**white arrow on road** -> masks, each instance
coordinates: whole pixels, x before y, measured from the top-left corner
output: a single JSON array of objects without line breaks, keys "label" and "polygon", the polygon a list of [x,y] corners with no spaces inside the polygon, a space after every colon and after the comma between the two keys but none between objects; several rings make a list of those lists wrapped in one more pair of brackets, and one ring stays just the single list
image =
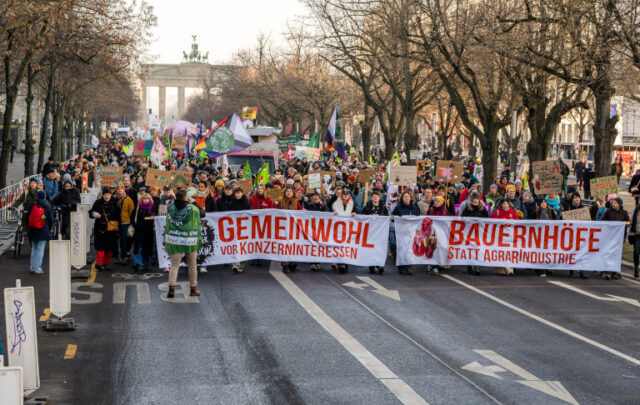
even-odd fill
[{"label": "white arrow on road", "polygon": [[475,361],[463,367],[463,369],[485,375],[493,377],[497,379],[502,379],[502,377],[495,373],[506,372],[506,370],[498,365],[494,365],[484,366]]},{"label": "white arrow on road", "polygon": [[616,295],[606,294],[608,297],[604,297],[593,294],[571,285],[563,282],[557,281],[548,280],[548,282],[555,285],[575,292],[597,300],[603,301],[618,302],[624,302],[637,307],[640,307],[640,302],[635,299],[617,296]]},{"label": "white arrow on road", "polygon": [[473,350],[477,353],[505,369],[521,377],[524,380],[517,380],[517,382],[524,385],[537,390],[571,404],[578,405],[578,403],[566,389],[562,385],[559,381],[543,381],[534,375],[507,359],[492,350]]},{"label": "white arrow on road", "polygon": [[358,279],[365,283],[359,283],[352,281],[341,284],[345,286],[358,289],[363,290],[368,286],[372,287],[374,290],[369,290],[381,295],[401,302],[400,296],[397,290],[389,290],[387,289],[377,282],[369,277],[357,276]]}]

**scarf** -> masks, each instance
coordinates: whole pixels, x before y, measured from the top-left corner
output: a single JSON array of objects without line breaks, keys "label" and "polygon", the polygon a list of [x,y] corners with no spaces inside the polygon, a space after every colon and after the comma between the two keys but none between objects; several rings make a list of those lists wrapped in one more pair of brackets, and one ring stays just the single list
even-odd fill
[{"label": "scarf", "polygon": [[143,215],[147,216],[152,214],[153,201],[149,201],[145,202],[146,201],[142,201],[139,203],[140,213]]},{"label": "scarf", "polygon": [[545,196],[545,199],[550,207],[555,210],[558,210],[559,208],[560,200],[557,196],[556,198],[552,200],[547,196]]},{"label": "scarf", "polygon": [[298,208],[298,204],[299,204],[297,199],[294,195],[294,197],[290,198],[283,197],[280,203],[280,209],[297,210]]}]

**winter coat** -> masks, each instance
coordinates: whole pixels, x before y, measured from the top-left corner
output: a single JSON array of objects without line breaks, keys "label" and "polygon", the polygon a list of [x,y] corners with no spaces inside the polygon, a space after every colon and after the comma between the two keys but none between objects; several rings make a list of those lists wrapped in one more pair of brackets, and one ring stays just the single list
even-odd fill
[{"label": "winter coat", "polygon": [[52,200],[56,198],[59,192],[59,184],[55,179],[51,179],[47,177],[43,177],[43,183],[44,189],[48,196],[48,200]]},{"label": "winter coat", "polygon": [[70,225],[70,214],[72,211],[76,211],[78,203],[81,203],[80,193],[78,189],[73,187],[70,189],[62,189],[55,199],[52,202],[53,206],[60,207],[62,211],[62,224],[66,226]]},{"label": "winter coat", "polygon": [[509,199],[508,197],[505,197],[506,199],[510,204],[512,209],[521,211],[523,215],[523,218],[527,218],[527,212],[526,208],[521,200],[518,198]]},{"label": "winter coat", "polygon": [[524,206],[526,211],[526,215],[522,219],[533,220],[537,219],[536,216],[537,206],[536,201],[532,198],[530,198],[529,202],[527,202],[521,201]]},{"label": "winter coat", "polygon": [[476,207],[471,204],[467,205],[461,213],[460,217],[469,217],[488,218],[489,214],[486,208],[481,201]]},{"label": "winter coat", "polygon": [[[115,199],[111,198],[108,202],[101,198],[95,201],[90,211],[90,215],[95,218],[94,229],[94,246],[97,251],[105,251],[118,252],[118,241],[119,231],[107,231],[107,217],[109,221],[120,221],[120,210]],[[100,214],[100,218],[96,218],[96,214]]]},{"label": "winter coat", "polygon": [[283,197],[281,201],[278,204],[277,208],[280,209],[298,210],[302,210],[302,207],[295,197],[294,197],[289,200],[287,198]]},{"label": "winter coat", "polygon": [[354,213],[355,204],[353,200],[354,199],[349,199],[349,200],[346,205],[343,202],[342,198],[339,198],[333,203],[331,208],[333,212],[338,214],[339,215],[350,215],[353,211]]},{"label": "winter coat", "polygon": [[245,194],[240,199],[236,199],[234,195],[232,200],[229,204],[230,211],[234,211],[251,210],[251,206]]},{"label": "winter coat", "polygon": [[274,204],[272,199],[268,197],[261,197],[257,194],[254,194],[253,196],[249,198],[249,202],[251,206],[252,209],[267,209],[274,208]]},{"label": "winter coat", "polygon": [[305,209],[309,211],[323,212],[327,212],[328,208],[325,203],[321,201],[317,204],[315,204],[311,201],[310,201],[305,205]]},{"label": "winter coat", "polygon": [[230,195],[223,194],[216,202],[216,207],[219,212],[231,211],[231,203],[234,198],[236,198],[232,195],[228,196]]},{"label": "winter coat", "polygon": [[378,205],[374,206],[372,201],[369,201],[365,206],[362,211],[363,216],[364,215],[368,215],[389,216],[388,211],[383,202],[384,201],[379,201]]},{"label": "winter coat", "polygon": [[492,218],[497,219],[516,220],[520,219],[519,218],[514,210],[510,207],[508,211],[504,211],[501,207],[499,207],[492,213]]},{"label": "winter coat", "polygon": [[627,211],[622,208],[615,210],[609,207],[605,211],[600,220],[603,221],[614,221],[629,222],[630,220],[629,216]]},{"label": "winter coat", "polygon": [[428,210],[426,215],[429,216],[449,216],[449,212],[444,204],[443,205],[439,207],[435,207],[435,205],[432,205]]},{"label": "winter coat", "polygon": [[142,249],[141,253],[142,257],[149,257],[153,255],[154,240],[155,236],[154,225],[154,218],[153,213],[144,216],[140,211],[139,205],[132,214],[131,219],[132,223],[135,228],[134,241],[134,252],[137,253]]},{"label": "winter coat", "polygon": [[45,224],[43,228],[39,229],[27,227],[28,230],[29,240],[34,241],[46,241],[50,239],[50,229],[52,225],[53,221],[53,211],[51,206],[48,201],[44,200],[37,200],[30,203],[26,211],[27,215],[27,222],[29,214],[36,204],[44,208]]},{"label": "winter coat", "polygon": [[417,205],[420,211],[420,215],[426,215],[427,211],[431,207],[433,202],[433,198],[429,201],[428,201],[423,197],[418,203]]},{"label": "winter coat", "polygon": [[408,205],[406,205],[402,203],[398,203],[393,210],[391,214],[391,215],[396,216],[411,216],[409,215],[417,216],[421,214],[417,205],[411,203]]},{"label": "winter coat", "polygon": [[28,188],[23,194],[17,202],[16,202],[14,206],[22,205],[24,208],[22,220],[23,229],[27,229],[28,225],[28,207],[37,200],[37,196],[38,190],[37,188],[32,190]]},{"label": "winter coat", "polygon": [[122,224],[128,224],[132,222],[132,214],[134,210],[134,205],[133,201],[129,196],[125,195],[125,197],[121,199],[118,199],[117,205],[120,210],[120,219]]}]

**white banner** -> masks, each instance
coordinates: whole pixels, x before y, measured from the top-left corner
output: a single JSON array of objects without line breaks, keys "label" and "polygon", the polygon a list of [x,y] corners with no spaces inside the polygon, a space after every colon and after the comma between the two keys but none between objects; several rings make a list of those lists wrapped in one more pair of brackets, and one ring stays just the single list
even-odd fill
[{"label": "white banner", "polygon": [[[389,223],[389,217],[373,216],[339,216],[329,213],[268,209],[262,210],[210,213],[203,219],[203,246],[198,255],[199,263],[210,265],[239,262],[256,259],[318,263],[340,263],[364,266],[383,266],[386,260]],[[170,267],[169,258],[164,248],[164,230],[166,217],[157,216],[155,220],[156,240],[160,267]]]},{"label": "white banner", "polygon": [[620,272],[625,223],[621,222],[581,221],[504,220],[450,217],[396,217],[395,224],[398,254],[397,265],[425,264],[454,265],[470,265],[504,267],[603,271],[604,270]]},{"label": "white banner", "polygon": [[49,246],[50,310],[51,314],[58,316],[60,318],[67,314],[71,311],[71,244],[69,240],[50,240]]}]

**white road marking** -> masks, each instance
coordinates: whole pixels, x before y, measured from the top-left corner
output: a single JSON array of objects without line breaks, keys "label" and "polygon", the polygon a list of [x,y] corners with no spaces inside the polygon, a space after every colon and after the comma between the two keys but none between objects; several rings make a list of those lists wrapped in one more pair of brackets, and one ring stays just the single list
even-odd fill
[{"label": "white road marking", "polygon": [[579,334],[527,311],[505,301],[493,295],[488,293],[446,274],[441,276],[446,278],[491,300],[548,326],[584,342],[632,363],[636,365],[640,365],[640,360],[600,343]]},{"label": "white road marking", "polygon": [[395,300],[400,301],[400,296],[397,290],[389,290],[387,289],[377,282],[369,277],[363,276],[357,276],[357,278],[374,288],[374,292],[387,297]]},{"label": "white road marking", "polygon": [[309,314],[314,319],[332,336],[353,356],[376,378],[382,383],[404,404],[422,404],[427,405],[429,404],[407,384],[330,317],[312,300],[287,276],[282,271],[279,263],[272,261],[269,272],[282,286]]},{"label": "white road marking", "polygon": [[557,286],[562,287],[591,298],[603,301],[618,302],[623,302],[640,308],[640,302],[635,299],[618,296],[606,293],[607,297],[599,296],[560,281],[554,281],[548,280],[548,282]]},{"label": "white road marking", "polygon": [[476,361],[462,367],[462,369],[489,376],[498,379],[502,379],[502,377],[496,373],[502,372],[506,372],[506,370],[498,365],[494,365],[484,366]]},{"label": "white road marking", "polygon": [[578,405],[578,403],[566,389],[562,385],[559,381],[542,381],[536,376],[495,352],[491,350],[473,350],[477,353],[505,369],[508,370],[524,379],[517,382],[574,405]]},{"label": "white road marking", "polygon": [[363,290],[365,286],[366,287],[369,285],[366,283],[357,283],[353,281],[348,281],[350,282],[343,283],[342,285],[349,287],[358,289]]}]

